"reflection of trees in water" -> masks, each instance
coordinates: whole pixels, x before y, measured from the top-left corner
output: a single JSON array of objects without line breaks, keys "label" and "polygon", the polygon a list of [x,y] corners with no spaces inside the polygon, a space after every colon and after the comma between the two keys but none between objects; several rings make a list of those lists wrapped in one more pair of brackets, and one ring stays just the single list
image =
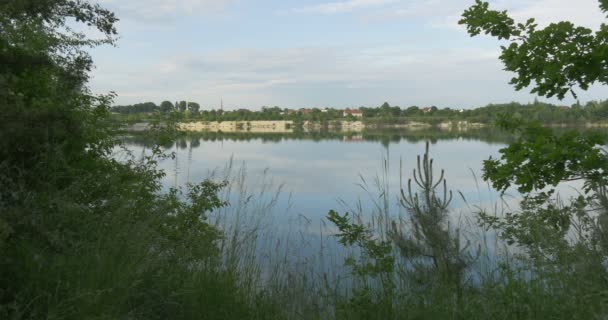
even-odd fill
[{"label": "reflection of trees in water", "polygon": [[182,138],[179,138],[176,144],[178,145],[176,146],[180,148],[179,149],[183,150],[187,148],[188,148],[188,144],[186,138],[184,137],[180,137]]},{"label": "reflection of trees in water", "polygon": [[[169,140],[167,141],[161,142],[160,145],[162,147],[165,149],[170,149],[174,146],[174,142],[173,140]],[[154,142],[155,143],[153,139],[144,139],[147,146],[154,146]]]},{"label": "reflection of trees in water", "polygon": [[[483,128],[479,129],[471,129],[466,131],[429,129],[421,130],[368,130],[357,133],[347,133],[326,131],[312,132],[277,133],[235,133],[207,132],[189,133],[170,141],[163,141],[160,145],[167,149],[174,146],[179,149],[198,148],[202,142],[231,141],[249,141],[256,140],[268,143],[297,140],[318,142],[323,141],[343,141],[351,143],[364,142],[375,142],[387,147],[391,144],[397,144],[403,141],[414,143],[429,141],[434,144],[440,141],[452,141],[456,140],[471,141],[479,141],[492,144],[508,144],[513,138],[509,133],[493,128]],[[124,142],[148,147],[154,146],[156,143],[152,137],[143,133],[122,137]]]},{"label": "reflection of trees in water", "polygon": [[200,146],[201,144],[200,139],[197,137],[191,137],[191,139],[190,144],[191,148],[196,148]]}]

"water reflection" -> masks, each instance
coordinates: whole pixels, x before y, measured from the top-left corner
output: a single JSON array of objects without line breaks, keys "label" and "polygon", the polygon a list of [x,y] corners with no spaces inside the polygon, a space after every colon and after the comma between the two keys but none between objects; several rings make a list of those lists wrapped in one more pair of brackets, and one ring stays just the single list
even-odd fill
[{"label": "water reflection", "polygon": [[[232,185],[233,193],[229,199],[231,205],[226,216],[236,217],[241,214],[253,213],[256,217],[265,216],[265,240],[258,239],[258,249],[269,247],[278,239],[290,239],[290,254],[297,262],[304,258],[309,264],[318,256],[314,264],[322,270],[338,270],[342,263],[342,254],[346,254],[331,236],[335,230],[323,220],[330,209],[346,212],[360,212],[371,220],[378,215],[378,204],[385,201],[389,216],[404,216],[404,210],[398,203],[398,195],[402,185],[410,175],[416,164],[416,156],[424,152],[426,140],[433,142],[430,151],[437,169],[445,169],[448,187],[455,192],[461,192],[470,204],[491,207],[499,201],[499,195],[478,180],[483,160],[498,154],[498,150],[506,145],[511,137],[496,130],[485,129],[465,132],[425,131],[384,131],[349,134],[325,132],[301,134],[278,134],[200,133],[183,136],[164,145],[165,150],[176,155],[158,163],[167,174],[163,181],[164,188],[184,186],[187,182],[198,182],[210,176],[222,178],[227,166],[236,167]],[[143,134],[123,137],[127,147],[139,155],[155,145],[153,140]],[[455,222],[461,224],[461,217],[472,213],[461,197],[455,197],[452,206]],[[284,185],[282,197],[275,201],[273,192],[268,192],[270,183],[275,186]],[[332,262],[322,260],[323,252],[331,252]],[[252,201],[263,203],[274,202],[274,206],[252,205]]]},{"label": "water reflection", "polygon": [[[467,130],[439,130],[435,129],[415,130],[370,130],[359,133],[347,133],[326,131],[312,132],[272,133],[246,133],[234,132],[230,133],[216,132],[204,132],[190,133],[174,141],[180,149],[201,147],[201,143],[221,141],[247,141],[258,140],[264,143],[279,143],[289,141],[312,141],[316,142],[331,141],[356,142],[377,142],[387,147],[391,144],[398,144],[404,141],[410,143],[417,143],[421,141],[429,141],[433,144],[446,140],[450,141],[455,140],[480,141],[490,144],[507,144],[513,137],[503,131],[491,128],[482,128]],[[131,144],[150,147],[154,145],[154,141],[144,133],[125,136],[125,141]],[[173,147],[173,143],[169,142],[163,146],[167,149]]]},{"label": "water reflection", "polygon": [[[341,248],[331,236],[334,231],[323,220],[330,209],[361,213],[371,218],[385,202],[390,218],[404,216],[404,209],[398,203],[399,191],[416,166],[416,156],[424,152],[426,140],[431,142],[430,152],[437,170],[445,169],[448,189],[461,196],[455,196],[451,208],[455,225],[470,224],[472,235],[485,234],[477,232],[474,215],[477,208],[488,208],[489,212],[499,214],[510,207],[515,207],[518,201],[516,194],[504,198],[480,179],[482,163],[491,156],[496,157],[512,138],[502,131],[487,129],[451,132],[441,131],[373,131],[351,134],[325,132],[281,134],[203,133],[186,135],[163,144],[163,148],[175,156],[159,162],[159,167],[167,173],[163,181],[165,189],[200,181],[211,176],[221,179],[227,177],[220,172],[238,172],[231,176],[232,193],[228,199],[231,205],[226,216],[237,217],[243,214],[250,214],[249,220],[237,218],[244,226],[259,225],[259,217],[266,217],[264,236],[256,240],[258,250],[277,250],[275,239],[290,239],[289,246],[281,241],[294,258],[318,265],[319,270],[333,270],[342,265]],[[134,154],[142,154],[155,145],[155,141],[144,134],[122,137],[126,145]],[[323,252],[332,251],[333,262],[323,260]],[[267,190],[282,190],[283,196],[278,198],[275,193]],[[481,243],[488,239],[469,239]]]},{"label": "water reflection", "polygon": [[[285,184],[287,190],[293,194],[293,208],[295,213],[317,221],[331,209],[339,207],[339,203],[354,204],[364,197],[369,197],[369,192],[361,188],[362,181],[371,182],[386,174],[386,185],[395,195],[391,200],[391,209],[399,213],[396,196],[401,187],[402,177],[406,180],[413,167],[417,155],[421,153],[427,140],[432,143],[431,154],[435,159],[436,167],[445,169],[450,188],[461,193],[470,201],[477,204],[496,201],[498,195],[478,180],[483,161],[498,154],[498,150],[506,145],[512,137],[502,131],[487,128],[478,130],[458,131],[423,130],[397,131],[370,131],[352,134],[326,132],[279,134],[221,133],[200,133],[185,135],[163,145],[166,151],[175,153],[174,159],[161,162],[160,167],[168,174],[164,185],[175,187],[202,180],[218,168],[222,168],[231,161],[247,167],[247,174],[253,176],[266,171],[276,182]],[[154,146],[154,141],[144,134],[123,137],[129,149],[139,151]],[[464,207],[464,201],[455,201],[455,208]]]}]

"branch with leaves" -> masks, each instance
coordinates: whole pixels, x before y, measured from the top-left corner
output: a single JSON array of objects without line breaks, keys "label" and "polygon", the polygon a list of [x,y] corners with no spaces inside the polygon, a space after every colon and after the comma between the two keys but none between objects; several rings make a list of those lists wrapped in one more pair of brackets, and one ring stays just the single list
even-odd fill
[{"label": "branch with leaves", "polygon": [[[500,40],[511,40],[509,46],[501,46],[502,53],[500,57],[507,71],[517,73],[510,83],[519,91],[532,85],[531,92],[540,96],[564,98],[569,91],[576,99],[575,87],[586,91],[594,83],[608,84],[608,27],[604,24],[596,31],[565,21],[550,24],[544,28],[539,28],[534,19],[530,19],[523,23],[517,23],[504,11],[490,10],[487,2],[476,0],[476,3],[464,12],[459,24],[465,25],[469,34],[475,36],[484,33]],[[600,9],[606,13],[608,9],[608,1],[600,0]]]}]

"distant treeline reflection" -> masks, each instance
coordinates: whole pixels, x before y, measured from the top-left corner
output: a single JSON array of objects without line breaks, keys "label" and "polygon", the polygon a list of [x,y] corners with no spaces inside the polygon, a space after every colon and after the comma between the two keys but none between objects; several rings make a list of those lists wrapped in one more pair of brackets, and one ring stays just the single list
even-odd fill
[{"label": "distant treeline reflection", "polygon": [[122,137],[125,143],[151,147],[158,144],[167,149],[175,146],[182,149],[199,147],[202,142],[229,141],[250,141],[255,140],[267,143],[275,143],[298,140],[319,142],[324,141],[342,141],[346,143],[356,143],[369,142],[380,143],[386,146],[404,141],[411,143],[429,141],[434,144],[442,140],[458,140],[481,141],[493,144],[506,144],[513,138],[510,134],[500,130],[489,128],[462,131],[430,130],[370,130],[359,133],[346,133],[325,131],[317,132],[273,133],[240,133],[206,132],[188,133],[160,142],[151,135],[146,133],[138,133]]}]

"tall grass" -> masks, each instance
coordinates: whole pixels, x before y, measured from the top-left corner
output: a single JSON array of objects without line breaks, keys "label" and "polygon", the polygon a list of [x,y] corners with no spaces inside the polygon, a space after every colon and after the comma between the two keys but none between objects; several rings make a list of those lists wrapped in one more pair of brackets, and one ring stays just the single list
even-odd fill
[{"label": "tall grass", "polygon": [[[415,236],[411,207],[394,205],[404,198],[400,189],[391,190],[389,180],[391,170],[387,155],[381,166],[381,173],[370,179],[359,175],[359,185],[366,196],[355,203],[341,201],[337,204],[350,213],[346,221],[352,227],[360,227],[365,236],[342,247],[337,238],[344,230],[325,220],[316,224],[304,217],[292,216],[297,225],[283,226],[285,233],[278,232],[277,214],[286,215],[291,208],[288,186],[274,183],[268,171],[258,174],[248,172],[245,165],[237,166],[231,161],[223,168],[210,173],[210,177],[231,182],[221,197],[231,204],[210,214],[211,222],[224,232],[224,236],[218,243],[222,253],[222,270],[235,280],[235,288],[245,296],[246,305],[253,309],[256,317],[278,319],[556,319],[600,319],[606,315],[606,270],[597,263],[592,251],[577,249],[578,244],[547,254],[561,257],[557,261],[552,257],[534,256],[527,248],[509,243],[501,238],[500,232],[477,220],[481,215],[499,217],[520,210],[512,206],[513,200],[496,199],[496,204],[472,203],[457,192],[465,206],[455,210],[445,205],[446,219],[434,226],[451,235],[452,243],[457,243],[457,251],[443,251],[448,244],[441,242],[437,253],[452,254],[454,259],[464,256],[468,257],[461,271],[435,267],[429,255],[412,256],[405,253],[398,240]],[[310,241],[306,231],[312,231],[320,237],[320,245]],[[407,178],[403,166],[400,162],[401,177]],[[478,184],[478,193],[486,192]],[[299,230],[298,238],[293,236],[294,230]],[[407,183],[401,181],[402,188],[406,189]],[[388,250],[378,253],[385,245]],[[446,273],[451,279],[445,282]]]},{"label": "tall grass", "polygon": [[[336,204],[349,216],[332,211],[324,221],[314,221],[292,213],[292,199],[287,186],[274,181],[270,171],[250,172],[245,164],[237,164],[233,159],[223,167],[209,172],[208,178],[216,182],[227,181],[226,187],[217,189],[221,204],[205,214],[205,222],[220,231],[220,236],[206,235],[180,238],[179,232],[166,234],[158,227],[168,223],[165,217],[143,213],[160,205],[177,210],[175,217],[196,207],[197,200],[176,189],[161,192],[162,201],[150,204],[148,198],[137,199],[137,190],[123,189],[124,198],[105,205],[117,212],[100,223],[79,223],[88,239],[62,256],[46,251],[41,257],[29,253],[28,241],[17,247],[25,268],[19,273],[31,277],[31,287],[20,288],[21,303],[13,305],[0,304],[0,318],[13,319],[38,318],[61,319],[476,319],[602,319],[608,315],[608,277],[603,263],[604,255],[590,246],[588,225],[582,221],[577,230],[580,235],[548,250],[532,250],[520,243],[510,244],[502,238],[500,229],[494,230],[477,217],[499,217],[516,210],[499,201],[496,205],[478,204],[462,199],[465,205],[457,210],[448,205],[449,184],[437,175],[431,180],[429,159],[422,157],[417,173],[423,188],[408,191],[404,166],[400,162],[401,188],[392,189],[389,180],[391,169],[387,154],[378,175],[369,179],[360,175],[359,185],[366,196],[355,203],[341,201]],[[62,219],[75,220],[83,218],[76,209],[72,215],[66,210]],[[142,161],[151,161],[144,151]],[[539,224],[537,230],[550,230]],[[433,211],[433,219],[425,219]],[[42,265],[37,259],[47,259]]]},{"label": "tall grass", "polygon": [[[348,232],[330,225],[321,225],[320,234],[362,237],[349,242],[343,250],[327,250],[321,246],[319,257],[337,262],[343,258],[346,267],[317,273],[313,267],[289,269],[286,264],[277,264],[272,274],[284,274],[261,282],[261,288],[273,288],[268,295],[273,301],[281,301],[286,318],[303,319],[488,319],[537,319],[541,318],[562,319],[584,319],[603,318],[607,313],[604,295],[607,291],[606,271],[593,255],[597,252],[583,249],[582,239],[568,247],[560,247],[544,256],[535,255],[524,246],[511,244],[500,237],[500,232],[477,220],[481,215],[500,217],[520,209],[510,206],[511,201],[498,200],[495,205],[475,204],[463,199],[465,206],[458,212],[444,208],[449,211],[447,219],[436,226],[451,234],[452,240],[463,245],[457,250],[450,253],[439,246],[440,251],[457,257],[464,256],[469,257],[461,272],[449,268],[434,268],[429,256],[414,257],[404,253],[395,237],[396,228],[399,236],[414,235],[411,207],[396,209],[390,202],[398,201],[400,189],[391,192],[388,180],[390,170],[388,161],[383,161],[381,174],[369,180],[360,176],[360,187],[369,196],[353,204],[342,202],[342,206],[350,212]],[[456,274],[457,281],[444,281],[447,272]],[[395,260],[385,268],[378,262],[386,262],[388,257]],[[391,251],[377,253],[385,244]],[[363,233],[351,233],[358,226]],[[284,254],[283,262],[290,257]]]}]

